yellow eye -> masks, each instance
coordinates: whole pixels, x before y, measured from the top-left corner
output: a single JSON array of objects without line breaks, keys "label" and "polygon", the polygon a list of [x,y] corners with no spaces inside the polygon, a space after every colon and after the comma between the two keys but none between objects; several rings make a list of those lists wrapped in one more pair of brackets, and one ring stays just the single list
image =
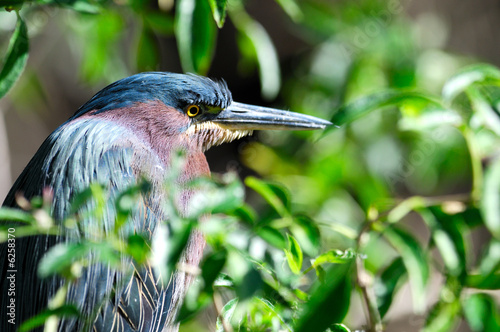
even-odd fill
[{"label": "yellow eye", "polygon": [[197,116],[200,112],[200,107],[197,105],[191,105],[187,107],[187,112],[186,112],[189,117],[193,117]]}]

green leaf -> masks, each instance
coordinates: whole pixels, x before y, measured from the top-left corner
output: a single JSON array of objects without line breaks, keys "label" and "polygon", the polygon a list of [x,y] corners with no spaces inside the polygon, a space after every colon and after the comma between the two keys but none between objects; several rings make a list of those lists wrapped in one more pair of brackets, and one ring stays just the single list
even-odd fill
[{"label": "green leaf", "polygon": [[187,214],[188,217],[196,219],[205,214],[210,213],[226,213],[231,212],[238,208],[243,204],[244,194],[244,188],[242,184],[235,174],[229,173],[224,178],[224,183],[220,184],[211,179],[205,178],[199,178],[190,185],[195,189],[195,193],[189,201],[189,210]]},{"label": "green leaf", "polygon": [[140,264],[145,263],[150,253],[150,245],[143,236],[138,234],[134,234],[128,237],[127,242],[126,252],[130,255]]},{"label": "green leaf", "polygon": [[290,18],[295,21],[299,21],[303,18],[303,14],[300,8],[295,0],[276,0]]},{"label": "green leaf", "polygon": [[461,215],[450,215],[446,214],[437,207],[429,207],[431,208],[417,210],[430,229],[433,240],[440,253],[447,270],[449,274],[457,277],[465,273],[466,267],[466,256],[465,241],[462,235],[466,233],[465,224]]},{"label": "green leaf", "polygon": [[287,248],[287,245],[284,237],[282,233],[274,228],[267,226],[263,226],[265,227],[261,227],[256,230],[256,234],[270,244],[276,247],[276,248],[283,249]]},{"label": "green leaf", "polygon": [[95,243],[86,241],[87,242],[65,244],[65,243],[58,244],[50,248],[48,252],[43,256],[38,265],[38,277],[45,278],[55,274],[59,274],[70,278],[74,276],[70,268],[74,262],[86,260],[90,258],[91,252],[96,254],[91,257],[94,257],[96,261],[108,263],[114,265],[119,265],[121,261],[120,254],[107,242]]},{"label": "green leaf", "polygon": [[3,65],[0,74],[0,98],[4,97],[14,85],[21,75],[26,65],[29,49],[29,43],[27,29],[26,25],[18,13],[17,18],[17,23],[16,28],[11,38]]},{"label": "green leaf", "polygon": [[486,226],[496,239],[500,239],[500,158],[498,158],[487,168],[483,188],[482,200],[480,202],[480,210]]},{"label": "green leaf", "polygon": [[265,99],[274,99],[279,91],[281,84],[281,78],[278,55],[271,39],[262,25],[249,16],[240,2],[233,2],[230,11],[231,20],[239,32],[239,47],[242,55],[256,62],[259,66],[259,73],[262,87],[261,92]]},{"label": "green leaf", "polygon": [[221,28],[223,27],[225,21],[226,13],[227,0],[209,0],[210,6],[211,7],[214,19],[218,27]]},{"label": "green leaf", "polygon": [[304,215],[300,215],[295,217],[294,218],[294,222],[292,226],[290,226],[290,230],[301,246],[304,251],[311,256],[317,255],[320,248],[321,241],[319,228],[312,219]]},{"label": "green leaf", "polygon": [[498,136],[500,135],[500,118],[497,112],[493,107],[490,102],[487,98],[477,86],[472,85],[468,87],[466,91],[469,98],[471,102],[473,110],[479,115],[479,118],[482,125],[490,129]]},{"label": "green leaf", "polygon": [[310,270],[314,268],[318,270],[319,267],[324,264],[342,264],[347,263],[351,261],[356,257],[356,253],[352,249],[348,249],[344,251],[335,249],[324,253],[320,255],[313,260],[311,260],[311,266],[303,273],[307,273]]},{"label": "green leaf", "polygon": [[459,323],[461,307],[459,301],[456,299],[450,302],[445,301],[441,301],[433,308],[428,316],[428,318],[422,332],[446,332],[453,331],[458,324]]},{"label": "green leaf", "polygon": [[350,332],[352,331],[343,324],[335,324],[331,326],[329,330],[331,332]]},{"label": "green leaf", "polygon": [[5,221],[20,222],[28,224],[32,224],[36,222],[35,218],[28,212],[19,209],[7,207],[1,207],[0,210],[0,220]]},{"label": "green leaf", "polygon": [[478,274],[470,274],[468,275],[465,283],[467,287],[486,290],[500,290],[500,273],[492,273],[488,275]]},{"label": "green leaf", "polygon": [[227,258],[227,251],[224,249],[211,254],[205,258],[203,264],[201,265],[202,271],[201,275],[203,279],[204,283],[204,292],[211,294],[213,291],[213,285],[223,268],[226,262]]},{"label": "green leaf", "polygon": [[192,72],[204,75],[208,72],[212,59],[214,53],[216,37],[216,27],[213,20],[210,17],[210,7],[208,1],[184,0],[179,0],[176,5],[176,14],[175,31],[182,67],[185,72]]},{"label": "green leaf", "polygon": [[303,254],[300,246],[293,236],[287,234],[288,244],[288,249],[284,249],[284,250],[288,264],[292,272],[296,274],[300,274],[302,268],[303,258]]},{"label": "green leaf", "polygon": [[[300,317],[296,322],[295,332],[321,331],[325,330],[334,323],[341,323],[345,316],[349,307],[351,292],[351,282],[352,264],[333,265],[326,273],[325,282],[317,281],[313,287],[311,294],[310,300],[303,305],[303,309]],[[328,314],[325,314],[324,308],[328,308]]]},{"label": "green leaf", "polygon": [[348,124],[361,117],[366,115],[370,112],[390,106],[395,106],[414,101],[424,102],[435,106],[442,109],[438,100],[433,96],[422,92],[410,91],[389,90],[387,91],[383,91],[359,98],[348,104],[341,107],[333,117],[332,116],[331,122],[336,125],[343,125]]},{"label": "green leaf", "polygon": [[415,311],[418,312],[422,312],[425,308],[425,298],[426,288],[429,277],[429,267],[427,263],[426,256],[416,239],[409,234],[397,228],[387,228],[382,234],[387,240],[398,252],[400,254],[409,277]]},{"label": "green leaf", "polygon": [[289,208],[290,210],[290,200],[288,191],[282,186],[278,184],[274,183],[267,182],[263,180],[250,176],[245,179],[245,184],[259,194],[283,217],[290,216]]},{"label": "green leaf", "polygon": [[463,307],[465,317],[472,331],[479,332],[500,331],[500,321],[499,308],[497,306],[496,302],[490,295],[481,293],[480,293],[470,295],[464,302]]},{"label": "green leaf", "polygon": [[450,102],[457,96],[468,88],[468,87],[477,82],[486,82],[500,84],[500,70],[492,65],[486,64],[474,64],[463,69],[452,77],[444,84],[442,92],[443,97],[446,101]]},{"label": "green leaf", "polygon": [[[235,310],[238,303],[238,298],[234,298],[226,303],[222,309],[221,312],[222,317],[223,317],[226,322],[230,322]],[[217,317],[216,328],[216,332],[227,332],[223,330],[225,329],[224,328],[220,317]]]},{"label": "green leaf", "polygon": [[19,330],[20,332],[24,332],[32,330],[42,325],[46,322],[49,317],[54,316],[63,317],[65,318],[78,317],[80,314],[77,308],[73,305],[63,305],[59,307],[54,309],[47,309],[23,322]]},{"label": "green leaf", "polygon": [[399,280],[406,275],[406,271],[402,258],[398,257],[388,266],[383,270],[380,276],[376,279],[375,284],[374,290],[377,297],[377,303],[379,312],[382,319],[389,309],[393,299]]}]

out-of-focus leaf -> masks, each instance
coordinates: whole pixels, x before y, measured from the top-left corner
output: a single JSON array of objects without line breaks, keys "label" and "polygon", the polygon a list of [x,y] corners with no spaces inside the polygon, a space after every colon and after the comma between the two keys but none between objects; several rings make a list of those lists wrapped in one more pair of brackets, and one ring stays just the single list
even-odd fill
[{"label": "out-of-focus leaf", "polygon": [[46,322],[49,317],[54,316],[63,317],[65,318],[78,317],[80,314],[77,308],[73,305],[63,305],[54,309],[48,309],[44,310],[36,316],[32,317],[24,322],[22,324],[19,329],[20,332],[30,331],[42,325]]},{"label": "out-of-focus leaf", "polygon": [[477,86],[469,86],[466,91],[469,98],[471,102],[473,110],[475,110],[479,116],[483,125],[488,128],[492,130],[496,135],[500,135],[500,118],[498,114],[484,95]]},{"label": "out-of-focus leaf", "polygon": [[[311,292],[311,296],[309,301],[303,305],[303,310],[300,317],[296,322],[295,332],[321,331],[325,330],[334,323],[341,323],[347,312],[349,306],[351,289],[350,285],[351,281],[351,268],[352,264],[342,264],[338,265],[333,265],[326,273],[325,282],[316,282]],[[324,308],[328,308],[328,314],[325,315]]]},{"label": "out-of-focus leaf", "polygon": [[224,184],[219,184],[210,179],[199,179],[192,184],[196,191],[190,200],[188,215],[191,218],[198,218],[202,215],[208,213],[228,213],[239,207],[243,204],[244,194],[244,189],[241,183],[234,174],[230,173],[224,177]]},{"label": "out-of-focus leaf", "polygon": [[331,250],[324,253],[320,255],[311,261],[311,267],[316,267],[326,263],[335,264],[342,264],[350,262],[354,258],[356,257],[356,253],[351,249],[344,250],[346,251],[338,250]]},{"label": "out-of-focus leaf", "polygon": [[27,1],[23,0],[0,0],[0,7],[17,7],[21,5]]},{"label": "out-of-focus leaf", "polygon": [[12,208],[6,207],[1,207],[0,210],[0,220],[4,221],[21,222],[23,223],[30,224],[37,222],[31,213],[23,211],[19,209]]},{"label": "out-of-focus leaf", "polygon": [[291,332],[293,331],[289,325],[285,322],[285,320],[276,309],[274,305],[269,301],[265,299],[260,297],[256,297],[255,300],[256,301],[261,304],[263,308],[263,312],[269,315],[273,318],[276,318],[280,321],[282,329],[281,327],[280,331],[281,331],[285,330]]},{"label": "out-of-focus leaf", "polygon": [[[433,96],[422,92],[389,90],[376,93],[360,98],[348,104],[341,107],[332,118],[331,122],[336,125],[341,125],[348,124],[361,117],[375,110],[390,106],[398,105],[410,102],[414,100],[416,101],[425,102],[438,108],[442,108],[438,100]],[[331,130],[332,126],[326,129]]]},{"label": "out-of-focus leaf", "polygon": [[[221,313],[223,317],[223,318],[226,322],[230,322],[235,310],[238,303],[238,298],[234,298],[226,303],[222,309]],[[217,317],[216,328],[216,332],[227,332],[223,330],[225,329],[224,328],[220,317]]]},{"label": "out-of-focus leaf", "polygon": [[[261,92],[266,99],[272,99],[278,94],[281,84],[281,78],[278,55],[271,39],[261,24],[254,20],[248,15],[240,2],[233,2],[230,8],[230,16],[238,31],[240,40],[246,41],[240,44],[240,52],[247,57],[252,58],[258,63],[261,83],[262,87]],[[241,45],[245,45],[243,50]],[[253,50],[248,49],[253,47]]]},{"label": "out-of-focus leaf", "polygon": [[[152,242],[153,260],[155,269],[163,276],[170,276],[181,256],[189,240],[193,226],[192,222],[178,220],[178,221],[171,223],[171,227],[167,227],[164,223],[157,226],[157,229],[153,236]],[[162,278],[162,282],[166,283],[169,281],[169,277]]]},{"label": "out-of-focus leaf", "polygon": [[352,331],[343,324],[335,324],[331,326],[329,330],[331,332],[350,332]]},{"label": "out-of-focus leaf", "polygon": [[255,268],[251,267],[248,270],[241,281],[236,284],[236,293],[241,301],[245,300],[252,297],[256,292],[260,290],[263,284],[262,276],[260,274]]},{"label": "out-of-focus leaf", "polygon": [[418,210],[423,219],[431,230],[433,240],[440,253],[449,274],[457,277],[463,274],[466,268],[466,255],[465,242],[463,237],[464,229],[462,229],[465,224],[462,220],[460,215],[451,216],[444,213],[435,207],[430,207],[432,208]]},{"label": "out-of-focus leaf", "polygon": [[212,287],[214,283],[225,264],[227,258],[227,254],[226,250],[221,250],[211,254],[205,258],[202,267],[202,271],[201,275],[203,279],[205,287],[204,291],[208,293],[212,293],[213,289]]},{"label": "out-of-focus leaf", "polygon": [[288,244],[288,249],[284,250],[287,261],[290,268],[292,272],[296,274],[300,274],[302,268],[303,258],[303,254],[300,246],[293,236],[287,234]]},{"label": "out-of-focus leaf", "polygon": [[499,309],[495,301],[490,295],[481,293],[480,293],[470,295],[464,302],[463,307],[465,317],[472,331],[477,332],[481,332],[500,331],[500,318]]},{"label": "out-of-focus leaf", "polygon": [[27,29],[26,25],[18,13],[17,18],[17,24],[14,32],[11,38],[3,65],[0,74],[0,98],[6,95],[8,91],[12,88],[24,70],[28,57],[29,47],[29,43]]},{"label": "out-of-focus leaf", "polygon": [[222,28],[224,24],[226,16],[226,12],[227,0],[209,0],[210,6],[212,10],[213,16],[216,23],[219,28]]},{"label": "out-of-focus leaf", "polygon": [[429,268],[424,251],[422,249],[416,239],[407,233],[397,228],[387,228],[382,234],[388,241],[398,252],[400,254],[408,274],[412,291],[414,306],[416,312],[422,312],[425,308],[425,298],[426,288],[429,277]]},{"label": "out-of-focus leaf", "polygon": [[88,258],[91,252],[96,254],[93,257],[99,261],[115,265],[120,264],[120,254],[106,242],[97,243],[89,242],[78,242],[80,243],[58,244],[50,248],[48,252],[43,256],[38,265],[38,274],[42,279],[55,274],[62,274],[71,277],[70,267],[76,261]]},{"label": "out-of-focus leaf", "polygon": [[440,301],[431,311],[426,322],[425,326],[422,330],[422,332],[444,332],[453,331],[454,327],[458,324],[460,317],[460,313],[461,307],[458,298],[450,302]]},{"label": "out-of-focus leaf", "polygon": [[243,205],[230,212],[230,215],[237,217],[244,222],[251,225],[254,224],[257,219],[257,214],[253,208],[251,206],[247,205]]},{"label": "out-of-focus leaf", "polygon": [[148,28],[144,27],[142,30],[137,47],[137,69],[140,71],[153,71],[157,69],[160,61],[160,57],[158,48],[157,41],[152,31]]},{"label": "out-of-focus leaf", "polygon": [[311,219],[304,215],[301,215],[294,217],[294,222],[290,229],[293,234],[301,246],[304,251],[311,256],[317,255],[320,247],[320,232],[318,226]]},{"label": "out-of-focus leaf", "polygon": [[389,309],[393,299],[399,280],[406,275],[406,271],[402,258],[398,257],[388,266],[384,269],[380,276],[376,279],[374,288],[377,299],[378,309],[381,316],[383,318]]},{"label": "out-of-focus leaf", "polygon": [[398,125],[401,130],[425,130],[434,128],[446,125],[458,127],[458,126],[462,125],[463,121],[462,117],[456,111],[452,110],[443,110],[439,109],[439,110],[428,111],[424,113],[417,116],[412,116],[404,117],[399,121]]},{"label": "out-of-focus leaf", "polygon": [[444,99],[450,102],[462,92],[474,83],[479,82],[500,83],[500,70],[492,65],[486,64],[474,64],[463,69],[448,80],[443,87],[442,94]]},{"label": "out-of-focus leaf", "polygon": [[479,274],[468,274],[466,282],[467,287],[479,289],[490,290],[500,290],[500,273],[492,273],[487,275]]},{"label": "out-of-focus leaf", "polygon": [[486,172],[484,181],[482,199],[480,203],[480,208],[485,224],[492,234],[498,239],[500,239],[500,158],[498,158],[489,167]]},{"label": "out-of-focus leaf", "polygon": [[257,235],[263,239],[270,244],[276,247],[281,249],[285,249],[287,247],[285,238],[284,238],[283,234],[274,228],[267,226],[263,226],[265,227],[261,227],[256,230]]},{"label": "out-of-focus leaf", "polygon": [[303,18],[303,14],[298,4],[295,0],[277,0],[277,1],[283,9],[294,21],[298,21],[302,19]]},{"label": "out-of-focus leaf", "polygon": [[214,53],[216,37],[216,27],[214,22],[210,17],[210,7],[208,1],[184,0],[179,0],[176,5],[176,12],[175,33],[179,51],[182,67],[185,72],[194,72],[202,75],[207,73]]},{"label": "out-of-focus leaf", "polygon": [[290,200],[288,191],[283,187],[275,183],[266,182],[254,177],[250,176],[245,179],[245,183],[248,187],[252,189],[261,195],[282,217],[288,216],[290,214],[289,210],[290,206]]},{"label": "out-of-focus leaf", "polygon": [[149,255],[151,250],[149,245],[144,237],[138,234],[134,234],[129,236],[127,240],[127,244],[126,251],[129,254],[140,264],[144,263]]}]

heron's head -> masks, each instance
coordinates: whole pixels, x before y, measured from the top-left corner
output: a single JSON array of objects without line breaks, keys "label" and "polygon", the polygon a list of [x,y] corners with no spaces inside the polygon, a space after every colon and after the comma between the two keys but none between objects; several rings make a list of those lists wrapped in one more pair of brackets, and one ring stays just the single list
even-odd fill
[{"label": "heron's head", "polygon": [[[113,83],[99,92],[76,112],[72,119],[85,115],[99,115],[119,110],[121,115],[131,118],[140,115],[142,122],[146,121],[151,128],[162,128],[171,135],[178,135],[181,139],[195,142],[204,150],[216,145],[231,141],[252,133],[253,130],[266,130],[270,129],[287,130],[303,130],[322,129],[332,124],[328,121],[306,115],[282,110],[239,103],[232,100],[231,94],[225,82],[191,74],[181,74],[161,72],[149,72],[131,76]],[[145,117],[144,109],[154,110]]]}]

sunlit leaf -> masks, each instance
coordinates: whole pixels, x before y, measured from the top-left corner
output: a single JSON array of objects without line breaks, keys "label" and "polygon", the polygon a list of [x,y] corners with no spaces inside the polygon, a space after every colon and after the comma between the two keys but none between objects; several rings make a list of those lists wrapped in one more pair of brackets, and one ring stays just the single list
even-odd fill
[{"label": "sunlit leaf", "polygon": [[470,295],[464,302],[463,307],[465,317],[472,331],[479,332],[500,331],[500,319],[499,308],[495,300],[490,295],[481,293],[479,293]]},{"label": "sunlit leaf", "polygon": [[19,329],[20,332],[30,331],[42,325],[46,322],[49,317],[54,316],[63,317],[65,318],[78,317],[80,314],[76,307],[73,305],[63,305],[54,309],[48,309],[44,310],[40,313],[33,317],[23,322]]},{"label": "sunlit leaf", "polygon": [[256,230],[257,235],[263,239],[270,244],[276,247],[281,249],[285,249],[287,246],[285,238],[282,233],[277,230],[274,228],[267,226],[263,226],[265,227],[261,227]]},{"label": "sunlit leaf", "polygon": [[303,254],[300,246],[293,236],[287,234],[288,244],[288,248],[284,250],[287,261],[290,268],[293,273],[298,274],[301,272],[303,260]]},{"label": "sunlit leaf", "polygon": [[492,65],[486,64],[475,64],[462,69],[459,73],[456,74],[447,81],[443,87],[442,94],[444,99],[450,102],[461,93],[474,83],[479,82],[500,83],[500,70]]},{"label": "sunlit leaf", "polygon": [[295,0],[277,0],[277,1],[283,9],[294,21],[298,21],[302,19],[303,18],[303,14],[298,4]]},{"label": "sunlit leaf", "polygon": [[311,256],[317,255],[318,251],[320,247],[320,232],[318,226],[311,219],[304,215],[294,217],[294,224],[289,227],[294,236],[300,244],[302,248],[305,252]]},{"label": "sunlit leaf", "polygon": [[421,331],[424,332],[444,332],[453,331],[459,322],[460,314],[461,307],[459,301],[456,299],[450,302],[440,301],[431,311],[424,327]]},{"label": "sunlit leaf", "polygon": [[343,125],[348,124],[361,117],[373,111],[390,106],[395,106],[410,102],[414,100],[418,101],[425,102],[436,107],[441,108],[438,100],[433,96],[422,92],[390,90],[375,93],[355,100],[341,107],[332,118],[331,122],[336,125]]},{"label": "sunlit leaf", "polygon": [[492,234],[498,239],[500,239],[500,159],[496,159],[488,168],[486,172],[484,181],[482,199],[480,203],[480,208],[485,224]]},{"label": "sunlit leaf", "polygon": [[[239,43],[245,45],[243,49],[240,45],[240,50],[244,56],[252,58],[259,65],[259,73],[262,87],[261,92],[264,97],[268,99],[272,99],[278,94],[281,84],[281,78],[278,55],[271,39],[262,25],[249,16],[246,12],[241,3],[235,1],[230,8],[230,14],[232,22],[234,23],[239,33],[239,39],[245,40],[245,43]],[[252,50],[247,49],[252,47]]]},{"label": "sunlit leaf", "polygon": [[228,213],[238,208],[243,204],[244,194],[244,188],[241,183],[233,173],[225,175],[224,184],[220,184],[210,179],[202,178],[192,183],[193,188],[195,188],[195,193],[190,200],[188,215],[191,218],[198,218],[202,215],[208,213]]},{"label": "sunlit leaf", "polygon": [[10,41],[0,74],[0,99],[8,93],[8,92],[14,85],[21,75],[25,67],[28,57],[29,45],[27,29],[26,25],[18,13],[17,18],[17,23],[16,28],[10,40]]},{"label": "sunlit leaf", "polygon": [[283,187],[275,183],[272,183],[250,176],[245,179],[245,183],[248,187],[252,189],[261,195],[280,215],[284,217],[289,215],[290,200],[288,191]]},{"label": "sunlit leaf", "polygon": [[185,72],[192,72],[205,75],[208,71],[214,53],[216,37],[216,27],[214,22],[210,16],[210,7],[208,1],[185,0],[181,0],[176,3],[176,12],[175,33],[182,66]]},{"label": "sunlit leaf", "polygon": [[33,215],[28,212],[23,211],[19,209],[6,207],[1,207],[0,210],[0,220],[5,221],[20,222],[28,224],[31,224],[37,221],[34,219]]},{"label": "sunlit leaf", "polygon": [[351,332],[351,330],[343,324],[335,324],[331,326],[329,330],[331,332]]},{"label": "sunlit leaf", "polygon": [[[226,303],[222,309],[221,314],[223,318],[226,322],[230,322],[235,310],[238,303],[238,298],[234,298]],[[226,332],[224,329],[222,322],[220,317],[217,317],[216,328],[216,332]]]},{"label": "sunlit leaf", "polygon": [[423,312],[425,305],[425,298],[426,288],[429,277],[429,268],[424,251],[422,249],[416,239],[409,234],[397,228],[388,228],[383,233],[383,235],[388,241],[398,252],[401,256],[405,267],[407,271],[412,289],[412,294],[414,306],[416,312]]},{"label": "sunlit leaf", "polygon": [[42,279],[55,274],[61,274],[71,278],[72,274],[70,270],[72,264],[78,260],[87,259],[91,253],[95,253],[95,259],[99,262],[104,262],[114,265],[118,265],[120,262],[120,255],[111,245],[105,242],[95,243],[86,241],[84,242],[66,244],[62,243],[56,245],[50,248],[48,252],[43,256],[38,265],[38,274]]},{"label": "sunlit leaf", "polygon": [[211,7],[214,19],[217,24],[218,27],[221,28],[223,27],[225,21],[226,13],[227,0],[209,0],[210,6]]}]

